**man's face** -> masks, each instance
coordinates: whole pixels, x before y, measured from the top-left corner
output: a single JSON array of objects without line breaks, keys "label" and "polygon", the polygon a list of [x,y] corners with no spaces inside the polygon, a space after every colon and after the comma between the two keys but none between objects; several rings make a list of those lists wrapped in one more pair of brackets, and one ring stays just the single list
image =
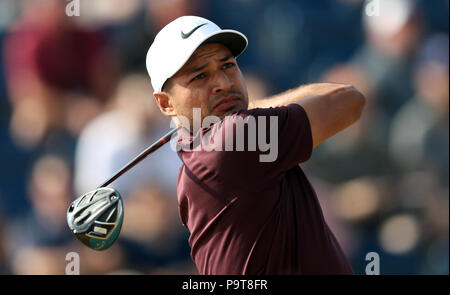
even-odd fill
[{"label": "man's face", "polygon": [[244,79],[235,59],[230,51],[226,46],[216,43],[202,45],[196,50],[186,64],[172,77],[166,82],[168,90],[155,93],[155,97],[163,113],[169,116],[183,116],[188,118],[191,126],[193,126],[193,108],[201,108],[201,120],[207,116],[216,116],[222,119],[229,114],[243,109],[247,109],[248,105],[248,95]]}]

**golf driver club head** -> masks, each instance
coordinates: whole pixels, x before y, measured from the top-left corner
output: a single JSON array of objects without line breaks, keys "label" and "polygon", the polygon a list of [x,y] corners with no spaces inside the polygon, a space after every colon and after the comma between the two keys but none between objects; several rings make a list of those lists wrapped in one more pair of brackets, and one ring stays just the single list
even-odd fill
[{"label": "golf driver club head", "polygon": [[69,228],[76,237],[80,241],[91,249],[100,251],[109,248],[115,241],[118,237],[120,232],[123,220],[123,204],[122,199],[118,191],[108,187],[102,187],[83,195],[72,202],[67,211],[67,220]]}]

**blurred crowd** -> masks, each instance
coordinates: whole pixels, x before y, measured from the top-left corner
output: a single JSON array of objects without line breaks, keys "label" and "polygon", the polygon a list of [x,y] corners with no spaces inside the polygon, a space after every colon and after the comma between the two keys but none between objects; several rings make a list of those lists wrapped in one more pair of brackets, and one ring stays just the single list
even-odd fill
[{"label": "blurred crowd", "polygon": [[[196,0],[80,0],[80,16],[66,16],[66,0],[0,0],[0,274],[64,274],[68,252],[79,252],[81,274],[196,274],[187,240],[189,234],[179,220],[176,196],[176,182],[181,161],[167,144],[112,184],[124,198],[125,217],[120,237],[109,250],[102,252],[90,250],[75,239],[67,228],[65,214],[72,199],[97,187],[145,148],[169,130],[171,122],[160,113],[152,96],[152,89],[145,67],[146,53],[156,33],[166,24],[181,15],[198,15],[210,19],[223,28],[232,28],[242,32],[249,38],[249,48],[237,59],[247,81],[250,98],[255,100],[304,84],[318,82],[336,82],[352,84],[366,96],[367,104],[361,121],[318,147],[304,167],[316,189],[327,220],[350,259],[356,273],[365,274],[367,252],[379,253],[381,274],[449,274],[449,268],[449,11],[448,0],[319,0],[313,1],[281,0],[236,0],[218,1]],[[378,13],[370,14],[367,5],[378,5]]]}]

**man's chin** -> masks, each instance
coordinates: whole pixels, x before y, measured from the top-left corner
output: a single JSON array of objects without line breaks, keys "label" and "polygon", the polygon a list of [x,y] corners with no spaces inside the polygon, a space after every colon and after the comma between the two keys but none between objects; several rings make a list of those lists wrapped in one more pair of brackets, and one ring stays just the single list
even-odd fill
[{"label": "man's chin", "polygon": [[217,111],[213,112],[212,116],[213,115],[218,117],[221,119],[222,119],[227,116],[232,115],[232,114],[242,110],[246,110],[247,108],[247,106],[242,106],[244,105],[240,104],[229,108],[225,110]]}]

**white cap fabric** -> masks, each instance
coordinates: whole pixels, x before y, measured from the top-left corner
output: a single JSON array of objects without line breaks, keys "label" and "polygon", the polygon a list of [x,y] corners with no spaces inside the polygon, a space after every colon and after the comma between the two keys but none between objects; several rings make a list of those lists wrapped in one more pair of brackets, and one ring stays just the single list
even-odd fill
[{"label": "white cap fabric", "polygon": [[205,43],[221,43],[228,47],[234,56],[237,57],[244,51],[248,44],[246,36],[239,32],[234,30],[223,30],[215,24],[207,19],[195,16],[182,16],[168,24],[158,33],[148,51],[146,59],[146,65],[154,91],[161,91],[166,80],[173,76],[188,60],[196,49],[201,45]]}]

